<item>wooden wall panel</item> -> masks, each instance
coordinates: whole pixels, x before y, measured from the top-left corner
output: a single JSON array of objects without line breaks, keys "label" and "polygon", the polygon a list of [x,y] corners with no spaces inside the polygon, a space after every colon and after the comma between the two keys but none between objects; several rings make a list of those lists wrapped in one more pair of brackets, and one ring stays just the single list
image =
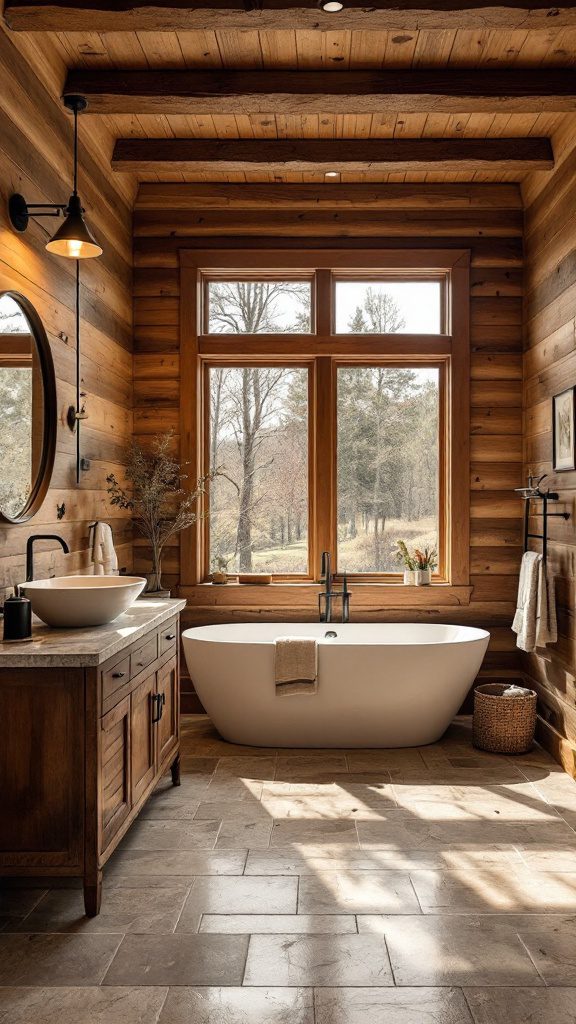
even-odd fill
[{"label": "wooden wall panel", "polygon": [[570,512],[570,521],[552,520],[550,528],[549,563],[555,575],[559,635],[557,644],[547,647],[545,656],[524,655],[523,665],[529,679],[539,693],[539,738],[576,778],[576,717],[574,710],[576,687],[576,632],[574,611],[576,592],[576,472],[554,472],[552,461],[552,395],[576,384],[576,247],[573,212],[576,207],[576,149],[571,138],[565,145],[555,147],[560,162],[557,170],[543,178],[539,175],[526,184],[526,264],[524,384],[524,460],[526,472],[549,474],[546,483],[561,496],[558,509]]},{"label": "wooden wall panel", "polygon": [[[377,620],[407,619],[464,622],[489,628],[493,635],[484,670],[495,675],[520,669],[511,629],[521,551],[520,504],[510,492],[520,484],[522,472],[522,212],[519,192],[511,185],[478,187],[446,185],[446,206],[460,203],[460,233],[454,237],[452,222],[442,218],[442,194],[435,195],[434,238],[430,237],[429,195],[423,185],[420,207],[417,185],[406,186],[411,204],[408,238],[404,224],[401,235],[362,236],[365,214],[355,219],[350,206],[345,233],[325,212],[306,211],[307,236],[303,233],[302,208],[287,209],[286,188],[282,189],[283,209],[281,232],[270,200],[266,209],[265,190],[258,195],[262,239],[241,235],[249,218],[239,187],[226,198],[230,211],[226,219],[218,208],[222,189],[193,186],[195,218],[181,216],[187,185],[142,185],[136,202],[134,291],[135,297],[135,434],[143,439],[168,425],[178,429],[180,402],[187,399],[179,390],[179,334],[177,316],[179,301],[178,248],[301,246],[307,242],[316,248],[346,245],[365,248],[471,248],[471,479],[471,566],[473,588],[470,605],[437,607],[433,590],[427,607],[362,609],[362,618]],[[183,615],[183,626],[224,620],[313,618],[312,603],[289,608],[247,607],[235,610],[191,603]],[[165,560],[166,582],[177,586],[180,572],[179,545],[168,547]],[[402,185],[379,201],[379,209],[397,209],[404,199]],[[144,572],[149,565],[145,543],[135,540],[135,570]],[[185,707],[194,708],[189,697]]]},{"label": "wooden wall panel", "polygon": [[[77,486],[75,476],[75,438],[65,423],[66,408],[75,401],[74,263],[45,253],[44,245],[56,226],[56,221],[32,221],[25,235],[17,235],[10,226],[6,211],[9,194],[20,190],[30,202],[60,202],[69,198],[72,163],[72,122],[59,100],[66,69],[48,40],[10,36],[0,28],[0,290],[13,289],[25,295],[36,307],[48,334],[56,370],[58,409],[57,453],[51,487],[38,514],[25,525],[15,526],[0,525],[0,599],[13,585],[24,580],[26,540],[30,534],[40,532],[59,533],[68,543],[71,554],[64,557],[60,547],[48,542],[39,546],[36,563],[39,576],[79,572],[87,567],[88,525],[97,517],[112,523],[121,567],[132,568],[132,533],[128,518],[109,506],[105,477],[112,470],[121,476],[127,443],[132,433],[132,268],[131,209],[133,194],[130,183],[113,181],[107,164],[111,142],[101,124],[80,122],[80,191],[87,210],[87,220],[104,247],[104,255],[96,260],[84,261],[81,268],[82,382],[89,417],[82,425],[82,452],[92,463]],[[66,505],[64,518],[57,520],[56,504]]]}]

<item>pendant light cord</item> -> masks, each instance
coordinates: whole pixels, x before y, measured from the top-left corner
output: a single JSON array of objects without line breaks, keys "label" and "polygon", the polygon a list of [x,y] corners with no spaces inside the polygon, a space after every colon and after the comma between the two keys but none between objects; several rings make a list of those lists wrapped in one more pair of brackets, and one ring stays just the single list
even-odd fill
[{"label": "pendant light cord", "polygon": [[73,177],[73,194],[77,196],[78,162],[78,109],[75,104],[74,111],[74,154]]},{"label": "pendant light cord", "polygon": [[[76,324],[76,412],[80,414],[81,393],[80,346],[80,260],[76,259],[75,292]],[[76,420],[76,479],[77,485],[80,481],[80,425],[81,421],[78,417]]]}]

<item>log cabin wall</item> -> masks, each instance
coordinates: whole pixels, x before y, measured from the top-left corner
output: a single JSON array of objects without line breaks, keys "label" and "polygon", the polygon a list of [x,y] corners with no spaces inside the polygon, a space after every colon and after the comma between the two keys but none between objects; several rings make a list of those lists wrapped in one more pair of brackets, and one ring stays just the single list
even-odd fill
[{"label": "log cabin wall", "polygon": [[[24,580],[26,538],[33,533],[56,532],[68,542],[71,554],[66,556],[53,544],[38,545],[35,565],[39,576],[78,572],[87,567],[88,524],[96,518],[108,520],[113,526],[120,564],[131,570],[132,548],[128,519],[109,507],[104,477],[111,471],[121,474],[126,446],[132,431],[132,339],[131,224],[133,192],[131,181],[113,182],[108,165],[113,141],[95,117],[80,121],[80,189],[88,222],[105,249],[101,258],[83,261],[81,268],[81,314],[82,390],[86,392],[87,419],[82,426],[82,454],[91,460],[90,470],[83,473],[80,485],[76,485],[75,437],[65,423],[67,407],[75,402],[74,262],[49,255],[43,247],[58,223],[53,220],[32,220],[26,234],[16,235],[7,218],[7,201],[12,192],[20,192],[32,203],[66,201],[71,191],[73,124],[60,99],[67,69],[45,37],[15,37],[0,26],[0,290],[11,289],[24,294],[36,308],[47,331],[56,370],[58,409],[57,451],[51,487],[39,512],[26,525],[0,525],[0,597],[13,585]],[[63,519],[57,520],[57,505],[66,505]]]},{"label": "log cabin wall", "polygon": [[526,223],[526,268],[524,389],[525,473],[549,474],[545,483],[560,494],[557,510],[570,512],[570,520],[551,520],[547,560],[556,578],[556,595],[558,618],[558,643],[548,647],[546,656],[524,655],[523,662],[529,683],[537,690],[539,697],[538,737],[571,774],[576,777],[576,681],[575,676],[576,630],[574,612],[576,589],[576,472],[554,472],[552,458],[552,396],[576,384],[576,279],[574,231],[574,210],[576,206],[576,150],[571,136],[563,148],[556,146],[557,168],[553,173],[536,175],[525,183]]},{"label": "log cabin wall", "polygon": [[[523,212],[518,185],[401,185],[381,187],[378,206],[364,211],[354,206],[352,185],[348,204],[314,210],[279,202],[281,186],[275,186],[275,207],[266,209],[266,186],[258,209],[245,207],[246,187],[141,183],[135,209],[134,278],[135,353],[134,358],[134,431],[141,440],[170,428],[178,432],[180,402],[187,400],[179,385],[179,248],[221,247],[358,246],[364,248],[469,248],[471,252],[471,455],[470,478],[471,516],[471,602],[465,606],[435,607],[433,590],[426,608],[362,608],[361,618],[386,621],[406,619],[462,622],[490,628],[492,639],[483,672],[498,676],[519,673],[520,666],[510,627],[514,609],[521,550],[521,506],[511,491],[522,479],[522,320]],[[190,596],[183,626],[235,619],[301,620],[316,617],[311,608],[262,606],[258,607],[218,608]],[[171,586],[179,584],[180,550],[176,543],[166,551],[165,579]],[[143,572],[150,566],[144,542],[136,540],[135,569]],[[183,681],[184,710],[196,709],[188,681]],[[321,184],[315,191],[337,186]]]}]

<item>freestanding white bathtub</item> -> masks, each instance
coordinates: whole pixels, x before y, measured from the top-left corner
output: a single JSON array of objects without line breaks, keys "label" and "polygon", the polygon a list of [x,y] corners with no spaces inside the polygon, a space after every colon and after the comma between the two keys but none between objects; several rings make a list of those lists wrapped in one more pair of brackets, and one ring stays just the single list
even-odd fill
[{"label": "freestanding white bathtub", "polygon": [[[214,625],[189,629],[182,633],[186,660],[195,689],[213,723],[225,740],[241,744],[272,747],[408,747],[432,743],[440,738],[459,709],[481,665],[490,635],[482,629],[453,625],[407,623],[393,624],[261,623]],[[275,638],[284,636],[317,636],[319,647],[318,692],[313,695],[276,696],[274,677]],[[324,638],[328,631],[335,631],[336,638]]]}]

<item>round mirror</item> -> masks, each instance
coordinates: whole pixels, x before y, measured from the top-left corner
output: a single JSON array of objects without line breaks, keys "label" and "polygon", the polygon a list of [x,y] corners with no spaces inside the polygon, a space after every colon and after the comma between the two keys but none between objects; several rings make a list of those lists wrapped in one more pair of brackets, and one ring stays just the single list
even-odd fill
[{"label": "round mirror", "polygon": [[33,306],[18,292],[0,292],[0,521],[18,524],[27,520],[38,510],[49,486],[54,460],[56,436],[56,390],[54,369],[49,343],[41,321]]}]

